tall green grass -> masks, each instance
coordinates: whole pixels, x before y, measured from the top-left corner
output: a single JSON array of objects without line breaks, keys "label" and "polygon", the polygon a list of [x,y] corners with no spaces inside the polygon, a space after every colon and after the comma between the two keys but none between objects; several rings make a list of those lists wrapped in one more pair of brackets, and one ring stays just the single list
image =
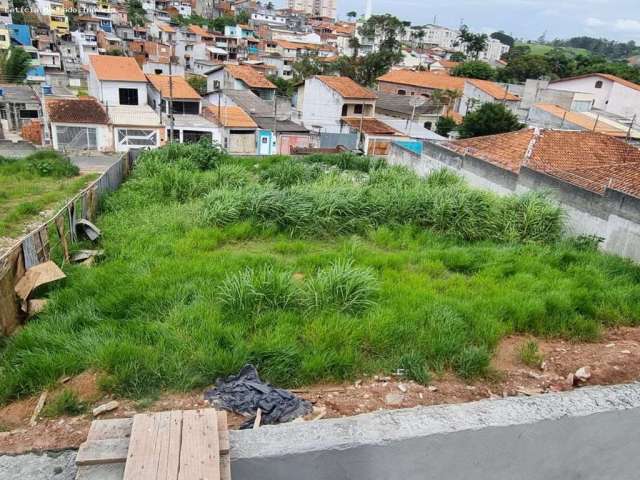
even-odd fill
[{"label": "tall green grass", "polygon": [[[350,379],[363,375],[404,369],[406,376],[422,382],[447,370],[469,380],[489,373],[491,355],[504,335],[516,333],[590,341],[597,339],[605,327],[640,324],[640,267],[622,259],[597,252],[594,242],[562,238],[562,211],[540,195],[500,198],[469,188],[459,178],[443,172],[424,180],[405,170],[377,165],[373,168],[362,158],[338,168],[342,160],[304,161],[302,170],[285,158],[264,161],[218,157],[210,169],[178,158],[162,159],[168,150],[143,156],[131,179],[107,201],[99,223],[105,256],[94,268],[66,266],[67,279],[50,290],[48,308],[0,347],[0,403],[37,392],[61,378],[90,368],[102,372],[101,387],[117,395],[142,398],[164,390],[187,390],[211,384],[217,377],[234,373],[247,362],[254,362],[265,379],[284,387]],[[171,188],[158,189],[168,168],[189,173]]]}]

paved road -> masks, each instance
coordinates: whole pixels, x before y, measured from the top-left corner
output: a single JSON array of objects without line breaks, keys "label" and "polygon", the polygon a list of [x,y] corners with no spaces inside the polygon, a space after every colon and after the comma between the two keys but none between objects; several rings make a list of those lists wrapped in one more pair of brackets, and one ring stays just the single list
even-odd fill
[{"label": "paved road", "polygon": [[93,173],[95,172],[100,173],[106,170],[120,158],[121,154],[113,154],[109,155],[105,154],[86,154],[84,155],[70,155],[72,162],[80,168],[81,172],[86,173]]},{"label": "paved road", "polygon": [[76,451],[64,451],[54,453],[50,452],[41,454],[32,454],[12,456],[0,456],[0,479],[5,480],[74,480],[76,473],[75,461]]}]

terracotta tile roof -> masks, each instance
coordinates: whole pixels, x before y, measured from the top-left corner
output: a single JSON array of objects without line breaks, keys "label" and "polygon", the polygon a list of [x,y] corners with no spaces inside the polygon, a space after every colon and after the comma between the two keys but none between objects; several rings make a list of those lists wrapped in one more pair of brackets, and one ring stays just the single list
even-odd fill
[{"label": "terracotta tile roof", "polygon": [[213,34],[209,32],[200,26],[196,25],[190,25],[189,27],[189,31],[197,35],[199,35],[203,37],[213,37]]},{"label": "terracotta tile roof", "polygon": [[165,23],[161,22],[157,22],[158,28],[162,31],[168,33],[175,33],[176,31],[176,29]]},{"label": "terracotta tile roof", "polygon": [[276,89],[275,85],[271,82],[260,72],[248,65],[226,65],[225,70],[229,72],[233,77],[243,82],[252,88],[272,89]]},{"label": "terracotta tile roof", "polygon": [[209,106],[204,109],[204,116],[228,128],[257,128],[257,125],[254,121],[244,110],[239,107],[235,106],[217,107],[219,106]]},{"label": "terracotta tile roof", "polygon": [[384,135],[388,136],[397,135],[401,136],[401,133],[383,122],[375,118],[347,117],[343,117],[341,120],[356,130],[360,131],[362,126],[362,132],[369,135]]},{"label": "terracotta tile roof", "polygon": [[96,74],[97,80],[106,81],[117,81],[140,82],[147,82],[146,77],[133,57],[127,57],[103,55],[91,55],[89,58],[91,65]]},{"label": "terracotta tile roof", "polygon": [[378,97],[374,92],[365,87],[361,86],[349,77],[327,76],[317,76],[316,78],[323,82],[323,83],[346,99],[359,99],[374,100]]},{"label": "terracotta tile roof", "polygon": [[640,149],[614,137],[600,133],[587,131],[581,132],[558,130],[544,130],[537,132],[533,129],[525,129],[521,131],[449,142],[444,145],[454,151],[481,159],[498,166],[517,173],[522,166],[544,173],[585,189],[602,194],[608,189],[614,189],[640,198]]},{"label": "terracotta tile roof", "polygon": [[487,80],[467,79],[467,82],[474,86],[488,95],[497,100],[515,101],[519,101],[520,97],[511,93],[509,93],[506,89],[495,82]]},{"label": "terracotta tile roof", "polygon": [[294,42],[286,40],[276,40],[276,44],[282,48],[287,49],[296,50],[298,49],[317,50],[321,47],[320,45],[300,42]]},{"label": "terracotta tile roof", "polygon": [[596,121],[596,119],[583,113],[577,112],[569,111],[557,105],[540,103],[534,105],[534,108],[542,110],[560,119],[564,119],[568,124],[572,124],[578,126],[587,130],[594,131],[617,137],[626,137],[628,130],[624,129],[620,129],[603,121]]},{"label": "terracotta tile roof", "polygon": [[96,124],[109,124],[109,118],[102,104],[96,99],[92,97],[82,97],[78,98],[52,99],[47,99],[46,103],[47,113],[50,121],[54,123],[73,123]]},{"label": "terracotta tile roof", "polygon": [[[198,93],[194,90],[184,77],[175,75],[171,76],[167,75],[154,75],[148,74],[147,77],[150,82],[157,91],[161,94],[163,98],[198,100],[201,98]],[[170,85],[170,78],[172,81],[172,85]]]},{"label": "terracotta tile roof", "polygon": [[443,67],[448,69],[452,69],[460,65],[460,62],[457,62],[449,60],[441,59],[443,60],[438,60],[438,64],[439,62]]},{"label": "terracotta tile roof", "polygon": [[598,77],[606,79],[627,87],[636,90],[640,91],[640,85],[630,81],[621,78],[614,75],[602,73],[592,73],[579,76],[560,79],[550,82],[551,84],[564,82],[579,79],[593,77]]},{"label": "terracotta tile roof", "polygon": [[464,88],[465,78],[452,76],[431,72],[425,72],[406,70],[394,70],[378,78],[378,82],[386,82],[435,90],[458,90],[462,91]]}]

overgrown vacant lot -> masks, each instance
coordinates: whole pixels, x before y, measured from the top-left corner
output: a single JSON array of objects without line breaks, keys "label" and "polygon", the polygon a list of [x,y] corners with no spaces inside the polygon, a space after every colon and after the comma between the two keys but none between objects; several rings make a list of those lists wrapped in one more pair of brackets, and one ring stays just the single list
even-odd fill
[{"label": "overgrown vacant lot", "polygon": [[41,151],[21,160],[0,158],[0,237],[12,237],[21,234],[28,222],[34,219],[40,212],[55,207],[64,200],[70,198],[89,183],[93,176],[79,176],[77,167],[71,164],[67,159],[52,151]]},{"label": "overgrown vacant lot", "polygon": [[226,158],[213,148],[174,146],[144,155],[130,180],[107,201],[101,221],[106,258],[94,268],[68,267],[66,281],[49,292],[51,301],[47,310],[4,344],[0,359],[0,401],[37,392],[62,377],[93,368],[102,373],[102,388],[121,396],[140,397],[162,390],[186,390],[210,384],[216,377],[236,372],[245,362],[253,362],[265,378],[283,387],[354,378],[360,375],[405,369],[406,375],[420,382],[449,369],[468,379],[489,374],[490,357],[503,335],[518,332],[588,341],[597,338],[603,327],[640,324],[640,268],[626,261],[597,252],[590,239],[563,239],[561,210],[541,196],[500,198],[469,188],[451,174],[438,172],[425,181],[402,169],[384,167],[367,159],[346,156],[259,160]]}]

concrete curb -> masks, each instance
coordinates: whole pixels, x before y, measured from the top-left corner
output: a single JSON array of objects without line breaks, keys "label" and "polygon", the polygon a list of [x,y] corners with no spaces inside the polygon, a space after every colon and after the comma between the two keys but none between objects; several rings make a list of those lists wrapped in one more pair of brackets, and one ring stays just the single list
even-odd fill
[{"label": "concrete curb", "polygon": [[[369,479],[456,478],[525,479],[610,478],[618,480],[636,478],[640,463],[640,383],[628,385],[586,388],[565,393],[482,401],[473,403],[384,411],[347,418],[264,427],[254,430],[231,432],[232,474],[235,480],[267,478],[303,478],[307,480],[330,478]],[[603,471],[599,466],[605,464],[616,470]],[[581,463],[566,460],[572,457],[581,457]]]}]

